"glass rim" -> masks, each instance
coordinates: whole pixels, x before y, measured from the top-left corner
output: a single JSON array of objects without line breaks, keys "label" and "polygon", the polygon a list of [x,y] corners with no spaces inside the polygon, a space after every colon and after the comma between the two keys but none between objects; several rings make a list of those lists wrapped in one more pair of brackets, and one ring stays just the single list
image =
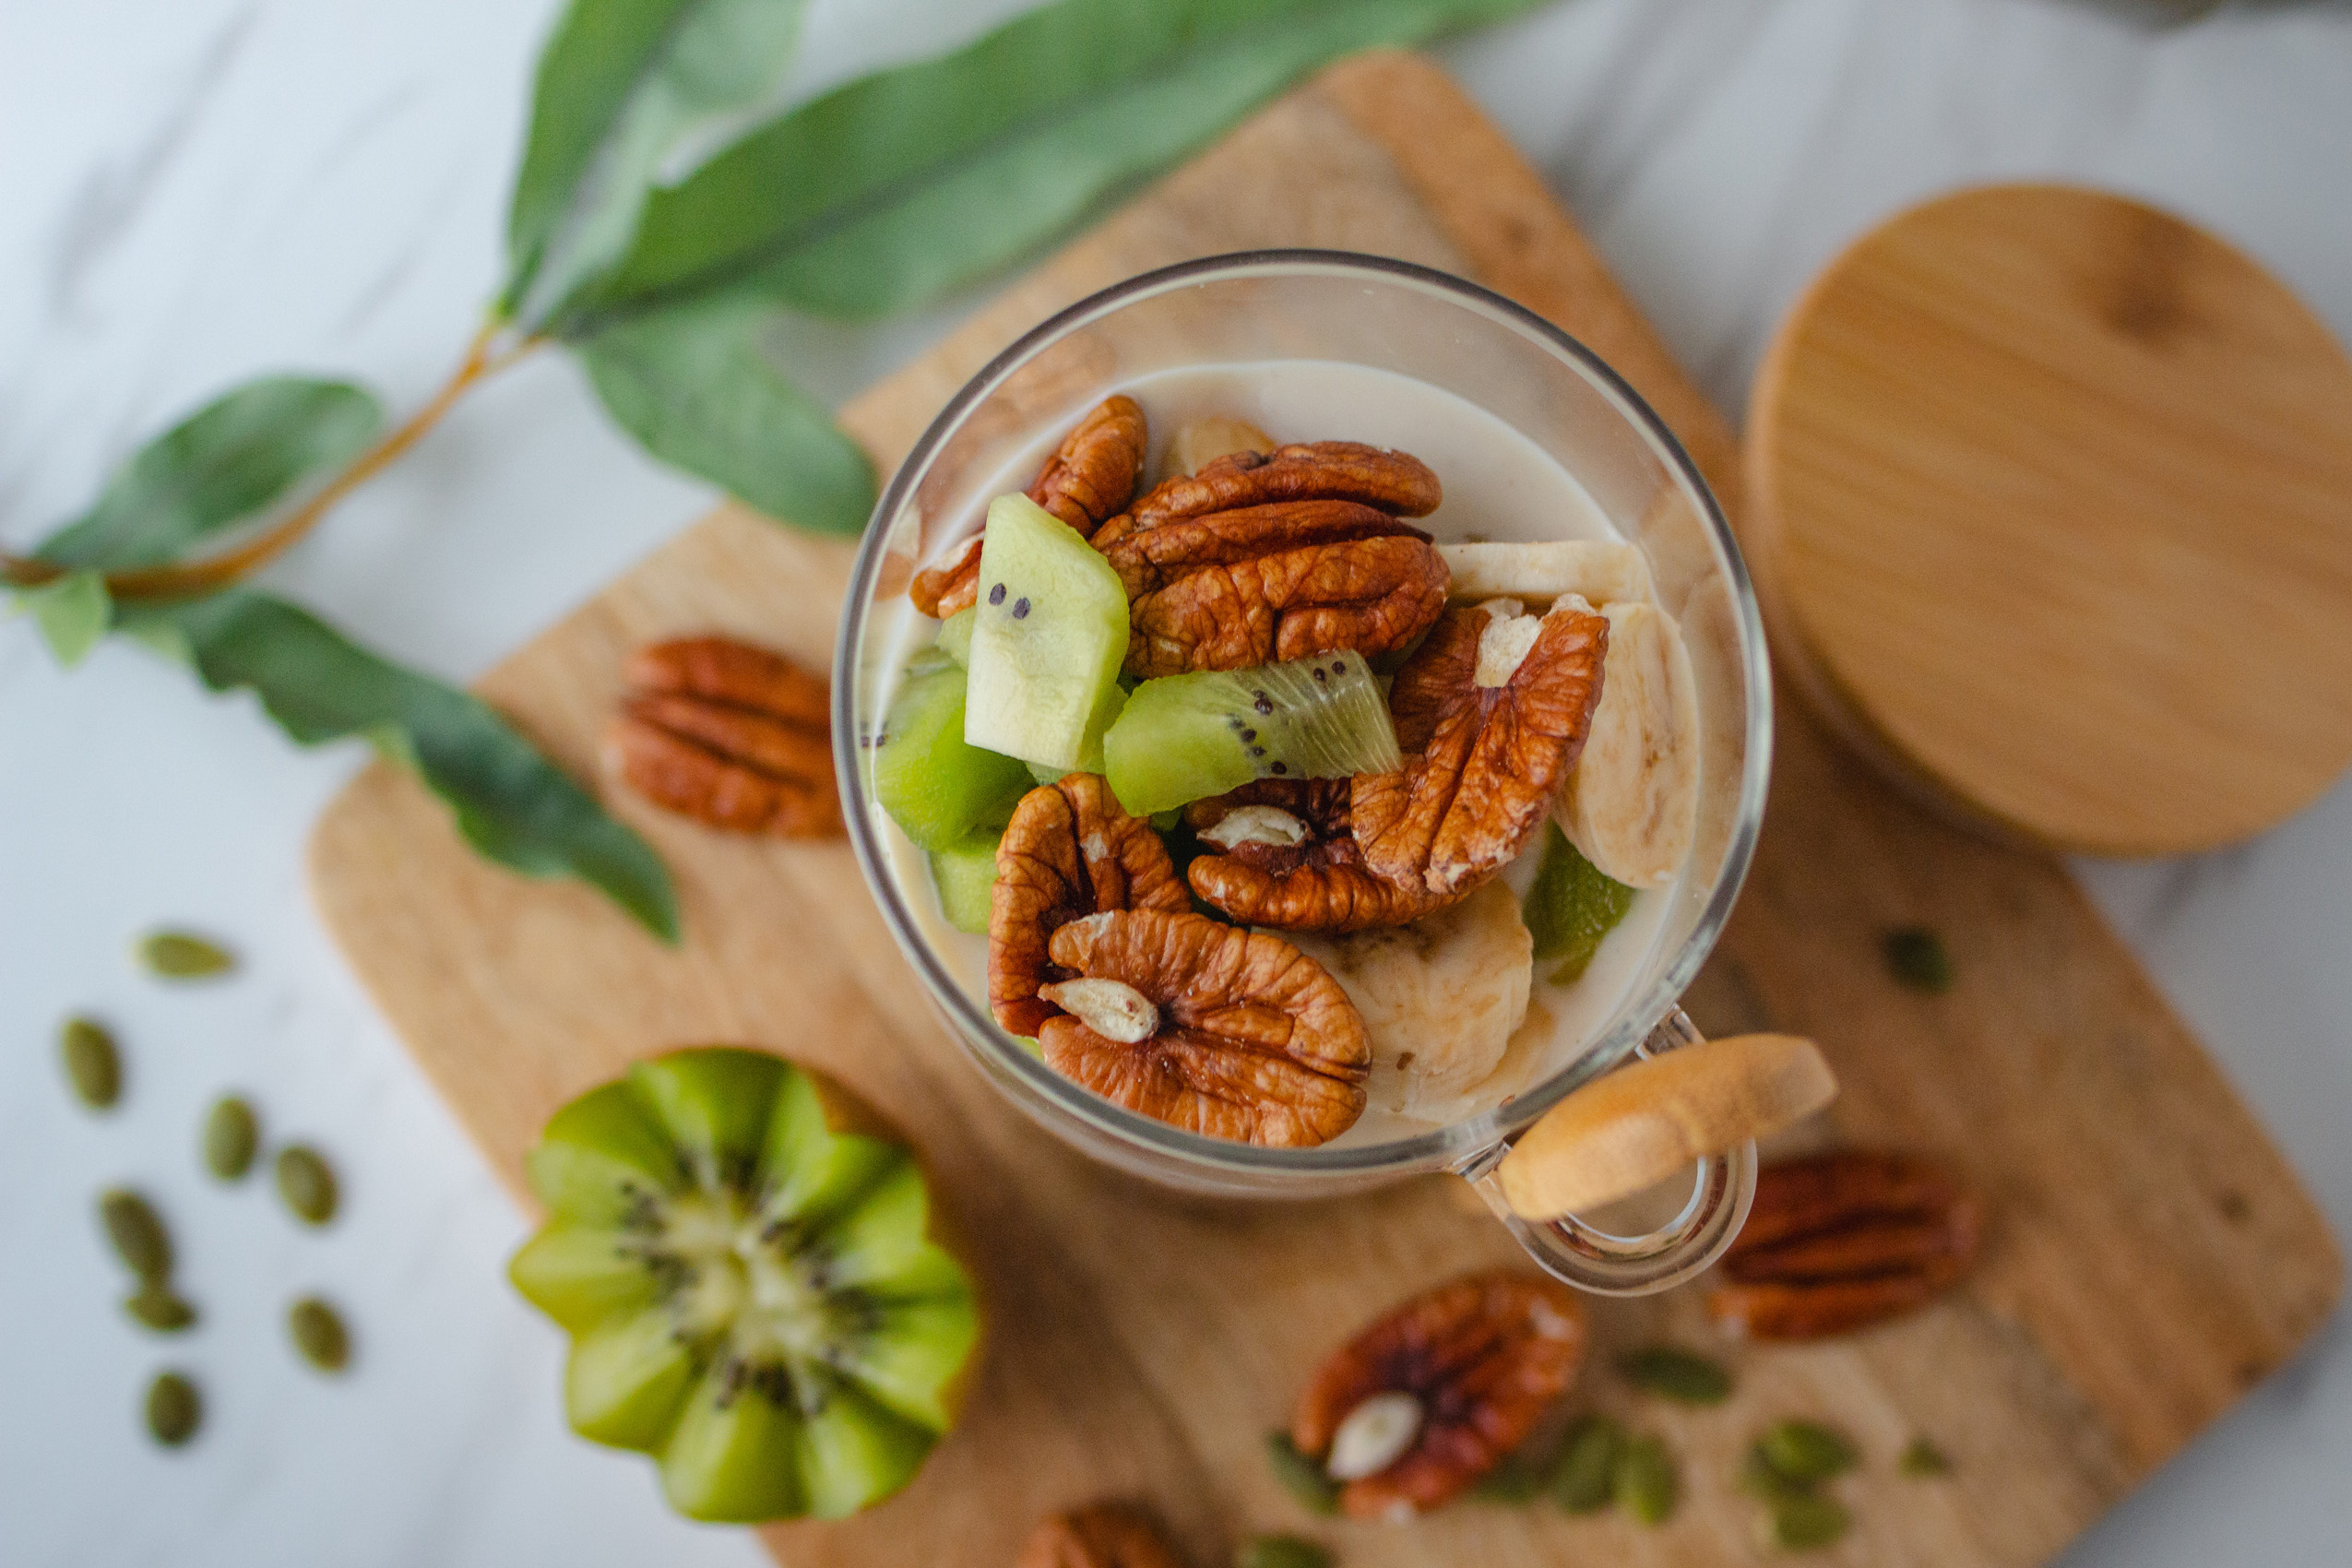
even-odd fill
[{"label": "glass rim", "polygon": [[[1672,430],[1619,373],[1579,339],[1527,308],[1473,281],[1413,262],[1340,250],[1272,248],[1211,255],[1145,271],[1089,294],[1031,327],[967,380],[909,448],[876,502],[853,564],[835,649],[831,703],[836,767],[849,835],[862,875],[897,942],[942,1009],[1015,1075],[1055,1109],[1117,1138],[1194,1163],[1253,1173],[1339,1176],[1457,1166],[1511,1138],[1574,1090],[1621,1063],[1677,1004],[1720,935],[1750,869],[1770,779],[1772,685],[1762,619],[1742,554],[1710,486]],[[956,980],[926,940],[884,855],[861,772],[852,686],[889,529],[931,465],[976,407],[1040,352],[1086,325],[1144,300],[1205,282],[1256,277],[1318,277],[1399,282],[1515,330],[1563,360],[1604,393],[1694,498],[1730,591],[1746,678],[1745,758],[1732,826],[1714,885],[1690,933],[1635,1000],[1616,1008],[1613,1023],[1567,1063],[1505,1102],[1468,1118],[1401,1139],[1348,1147],[1271,1148],[1194,1134],[1129,1111],[1063,1076],[1024,1050]]]}]

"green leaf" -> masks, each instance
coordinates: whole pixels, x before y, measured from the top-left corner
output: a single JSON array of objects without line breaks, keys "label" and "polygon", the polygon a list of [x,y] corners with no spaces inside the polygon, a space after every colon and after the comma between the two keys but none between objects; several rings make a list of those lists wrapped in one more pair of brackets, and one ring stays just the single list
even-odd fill
[{"label": "green leaf", "polygon": [[255,381],[226,393],[141,448],[115,475],[89,511],[42,543],[35,554],[57,564],[120,569],[169,563],[207,535],[248,518],[276,502],[308,476],[351,461],[374,440],[384,422],[381,409],[372,393],[348,383],[281,375]]},{"label": "green leaf", "polygon": [[581,351],[584,364],[609,413],[656,457],[712,481],[766,515],[820,531],[853,535],[861,529],[875,501],[875,474],[866,453],[834,425],[829,410],[793,384],[781,369],[774,331],[782,314],[772,304],[740,296],[702,301],[622,324],[588,342]]},{"label": "green leaf", "polygon": [[1496,20],[1530,8],[1535,0],[1058,0],[948,55],[863,77],[778,118],[650,200],[636,244],[610,282],[580,296],[580,309],[552,325],[564,337],[590,334],[612,320],[748,279],[770,298],[817,314],[860,317],[909,307],[999,266],[1064,229],[1109,194],[1199,147],[1313,66],[1355,49],[1415,43],[1446,30]]},{"label": "green leaf", "polygon": [[509,274],[501,309],[529,328],[625,254],[636,235],[648,190],[670,160],[777,92],[793,55],[805,0],[575,0],[540,54],[529,138],[509,213]]},{"label": "green leaf", "polygon": [[191,602],[123,607],[123,630],[187,663],[213,691],[250,688],[287,735],[304,746],[362,736],[412,770],[451,806],[461,835],[487,858],[530,876],[575,876],[599,888],[652,932],[674,944],[679,925],[668,872],[653,850],[478,698],[362,649],[302,608],[249,588],[236,587]]},{"label": "green leaf", "polygon": [[17,591],[13,600],[18,612],[31,615],[60,666],[69,669],[77,665],[106,633],[113,618],[113,604],[101,572],[86,569],[69,572],[42,586]]}]

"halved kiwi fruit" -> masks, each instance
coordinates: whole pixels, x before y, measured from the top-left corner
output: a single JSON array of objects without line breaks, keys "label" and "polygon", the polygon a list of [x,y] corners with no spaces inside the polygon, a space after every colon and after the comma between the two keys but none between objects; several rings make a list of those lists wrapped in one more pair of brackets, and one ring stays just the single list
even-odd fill
[{"label": "halved kiwi fruit", "polygon": [[817,1074],[760,1051],[713,1046],[650,1059],[561,1109],[527,1160],[529,1182],[551,1218],[508,1265],[516,1288],[574,1336],[565,1382],[567,1419],[583,1437],[654,1455],[671,1506],[694,1519],[735,1523],[853,1514],[904,1487],[953,1421],[980,1334],[980,1312],[970,1277],[939,1241],[925,1176],[915,1156],[855,1099]]}]

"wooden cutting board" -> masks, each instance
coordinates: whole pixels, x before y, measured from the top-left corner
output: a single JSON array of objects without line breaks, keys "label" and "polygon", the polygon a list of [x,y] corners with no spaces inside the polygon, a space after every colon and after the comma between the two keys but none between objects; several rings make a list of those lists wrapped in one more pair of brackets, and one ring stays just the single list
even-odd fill
[{"label": "wooden cutting board", "polygon": [[[1798,1413],[1835,1420],[1859,1440],[1867,1464],[1839,1488],[1858,1524],[1831,1562],[2014,1565],[2042,1562],[2293,1352],[2338,1299],[2341,1263],[2320,1213],[2221,1077],[2055,861],[1968,838],[1905,804],[1784,706],[1771,813],[1748,892],[1692,1007],[1714,1029],[1772,1027],[1817,1036],[1847,1085],[1825,1136],[1921,1149],[1966,1171],[1995,1205],[1987,1262],[1963,1292],[1899,1325],[1808,1349],[1724,1349],[1738,1379],[1730,1403],[1697,1412],[1637,1400],[1608,1368],[1617,1349],[1660,1336],[1707,1343],[1696,1293],[1594,1304],[1597,1351],[1574,1396],[1665,1433],[1684,1465],[1686,1503],[1667,1526],[1468,1503],[1405,1527],[1311,1520],[1272,1483],[1261,1445],[1320,1355],[1396,1299],[1470,1266],[1515,1262],[1514,1246],[1441,1177],[1342,1202],[1246,1206],[1192,1202],[1140,1186],[1071,1155],[996,1097],[937,1025],[863,889],[848,848],[764,845],[713,835],[607,790],[677,873],[688,941],[664,951],[582,888],[522,882],[469,856],[436,805],[402,773],[375,767],[329,807],[312,845],[315,897],[354,968],[518,1196],[521,1157],[554,1107],[640,1056],[689,1041],[748,1041],[808,1059],[852,1084],[920,1138],[980,1250],[993,1331],[968,1417],[904,1494],[856,1521],[765,1531],[788,1563],[1008,1563],[1038,1515],[1108,1493],[1148,1499],[1207,1568],[1253,1531],[1301,1528],[1337,1546],[1347,1565],[1744,1562],[1754,1507],[1731,1486],[1742,1447],[1764,1422]],[[857,401],[845,419],[886,470],[965,376],[1037,318],[1104,283],[1184,256],[1265,245],[1324,245],[1398,255],[1478,278],[1567,326],[1626,374],[1677,429],[1736,516],[1740,470],[1731,432],[1684,377],[1536,175],[1438,70],[1412,57],[1377,54],[1338,67],[1285,99],[1031,275],[926,358]],[[850,553],[727,508],[688,531],[485,678],[481,690],[584,777],[632,647],[661,636],[717,628],[825,662]],[[1949,995],[1924,999],[1894,986],[1877,957],[1882,929],[1915,921],[1946,933],[1960,979]],[[1931,1435],[1958,1463],[1948,1482],[1898,1479],[1892,1459],[1915,1432]]]}]

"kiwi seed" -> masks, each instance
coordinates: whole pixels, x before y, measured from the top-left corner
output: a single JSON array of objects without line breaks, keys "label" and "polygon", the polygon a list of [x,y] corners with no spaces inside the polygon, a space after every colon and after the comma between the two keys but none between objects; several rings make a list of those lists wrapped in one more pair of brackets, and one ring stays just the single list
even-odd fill
[{"label": "kiwi seed", "polygon": [[208,1114],[202,1135],[203,1159],[213,1176],[224,1181],[237,1181],[249,1170],[256,1151],[258,1137],[257,1119],[249,1104],[239,1097],[228,1096],[218,1100]]},{"label": "kiwi seed", "polygon": [[183,1445],[194,1436],[201,1421],[202,1405],[197,1390],[190,1380],[178,1372],[166,1372],[158,1375],[149,1386],[145,1406],[146,1421],[150,1433],[158,1443],[170,1448]]},{"label": "kiwi seed", "polygon": [[113,1249],[125,1266],[144,1281],[159,1287],[168,1280],[174,1258],[169,1234],[159,1216],[143,1197],[124,1188],[106,1190],[100,1198],[101,1218]]},{"label": "kiwi seed", "polygon": [[329,1305],[315,1297],[305,1297],[294,1302],[289,1311],[288,1324],[290,1336],[301,1356],[315,1368],[324,1372],[340,1372],[350,1360],[350,1337],[341,1318]]},{"label": "kiwi seed", "polygon": [[233,969],[235,959],[227,950],[204,937],[184,931],[168,930],[152,932],[142,938],[134,949],[137,959],[151,975],[167,980],[190,980],[213,978]]},{"label": "kiwi seed", "polygon": [[293,1145],[280,1151],[275,1161],[275,1172],[279,1192],[287,1207],[300,1219],[312,1226],[325,1225],[334,1217],[338,1203],[337,1182],[331,1168],[321,1155],[308,1146]]},{"label": "kiwi seed", "polygon": [[196,1309],[160,1282],[148,1281],[124,1301],[125,1311],[142,1326],[159,1333],[177,1333],[191,1327],[196,1320]]},{"label": "kiwi seed", "polygon": [[89,1109],[101,1110],[113,1106],[119,1099],[121,1085],[120,1057],[114,1039],[105,1028],[86,1016],[68,1017],[60,1030],[60,1051],[66,1075],[78,1099]]}]

